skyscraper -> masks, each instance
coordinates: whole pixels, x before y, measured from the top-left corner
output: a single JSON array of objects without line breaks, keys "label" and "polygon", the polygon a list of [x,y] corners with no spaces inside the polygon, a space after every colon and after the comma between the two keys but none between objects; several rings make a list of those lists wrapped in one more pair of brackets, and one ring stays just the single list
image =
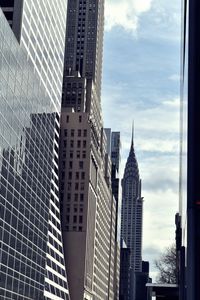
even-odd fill
[{"label": "skyscraper", "polygon": [[33,1],[29,0],[19,1],[6,1],[0,0],[0,51],[0,199],[1,212],[0,219],[0,294],[3,299],[33,299],[37,300],[52,299],[69,299],[68,289],[62,244],[59,204],[58,175],[58,156],[59,116],[62,88],[62,79],[64,52],[67,1],[59,0],[53,3],[49,1]]},{"label": "skyscraper", "polygon": [[133,142],[133,138],[132,136],[131,146],[128,158],[126,164],[124,174],[122,181],[122,209],[121,213],[122,217],[121,222],[121,238],[125,243],[128,249],[130,249],[130,290],[129,294],[130,300],[135,300],[135,272],[142,272],[142,254],[141,256],[142,248],[142,226],[143,204],[143,199],[141,196],[141,180],[140,178],[137,160],[135,154]]},{"label": "skyscraper", "polygon": [[116,201],[112,195],[111,182],[111,161],[107,151],[107,141],[101,114],[101,82],[104,13],[104,1],[88,0],[68,1],[67,22],[66,44],[61,121],[60,164],[60,193],[62,217],[62,226],[70,294],[72,300],[83,299],[114,299],[114,294],[115,235],[116,209]]}]

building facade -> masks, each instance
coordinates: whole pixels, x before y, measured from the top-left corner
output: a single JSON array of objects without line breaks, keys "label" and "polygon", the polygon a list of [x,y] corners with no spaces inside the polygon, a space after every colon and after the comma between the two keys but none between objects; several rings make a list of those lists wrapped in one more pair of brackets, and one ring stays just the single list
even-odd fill
[{"label": "building facade", "polygon": [[62,217],[62,227],[69,284],[70,295],[72,300],[83,299],[93,300],[108,299],[114,299],[114,281],[115,247],[116,205],[116,199],[112,196],[111,177],[111,161],[107,151],[107,140],[103,125],[101,110],[101,82],[104,11],[104,1],[88,0],[69,0],[68,4],[65,63],[64,72],[61,120],[60,163],[60,193]]},{"label": "building facade", "polygon": [[119,292],[120,270],[120,238],[121,212],[120,208],[121,206],[119,194],[119,177],[120,155],[121,144],[120,139],[120,132],[111,132],[111,128],[106,128],[105,131],[107,139],[107,153],[110,155],[111,159],[111,178],[112,192],[114,197],[116,201],[116,220],[115,225],[116,223],[115,232],[115,259],[114,280],[114,299],[119,299]]},{"label": "building facade", "polygon": [[37,300],[62,299],[68,300],[69,296],[62,242],[60,216],[58,181],[58,161],[59,115],[62,90],[62,79],[64,52],[67,2],[59,0],[54,3],[47,1],[6,1],[0,0],[0,66],[0,187],[1,206],[0,247],[0,271],[1,275],[0,292],[2,299],[33,299]]},{"label": "building facade", "polygon": [[181,177],[180,184],[180,214],[182,234],[182,247],[180,250],[180,275],[186,274],[180,277],[180,295],[181,299],[198,299],[200,295],[199,281],[200,277],[200,261],[199,257],[200,245],[200,234],[199,230],[200,210],[200,200],[199,169],[200,163],[199,152],[200,144],[198,139],[200,126],[199,121],[199,116],[200,106],[199,101],[200,89],[198,81],[199,75],[199,55],[200,45],[199,41],[200,27],[199,15],[200,13],[200,5],[198,1],[194,0],[183,1],[182,12],[182,58],[181,81],[181,156],[180,173]]},{"label": "building facade", "polygon": [[130,249],[130,290],[129,294],[130,300],[135,300],[135,292],[136,288],[135,283],[135,272],[142,272],[142,228],[143,206],[143,199],[141,196],[141,180],[139,174],[138,164],[136,158],[133,143],[133,136],[132,139],[131,146],[128,158],[126,164],[124,174],[122,181],[122,192],[121,231],[121,238],[125,243],[128,249]]}]

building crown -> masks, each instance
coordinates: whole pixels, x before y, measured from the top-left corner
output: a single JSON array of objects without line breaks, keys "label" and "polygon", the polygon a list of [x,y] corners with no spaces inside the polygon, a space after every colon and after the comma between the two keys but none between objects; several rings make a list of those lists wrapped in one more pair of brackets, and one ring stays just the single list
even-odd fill
[{"label": "building crown", "polygon": [[131,145],[129,155],[126,164],[124,175],[124,177],[128,176],[139,177],[139,170],[137,161],[134,148],[134,122],[132,125],[132,130]]}]

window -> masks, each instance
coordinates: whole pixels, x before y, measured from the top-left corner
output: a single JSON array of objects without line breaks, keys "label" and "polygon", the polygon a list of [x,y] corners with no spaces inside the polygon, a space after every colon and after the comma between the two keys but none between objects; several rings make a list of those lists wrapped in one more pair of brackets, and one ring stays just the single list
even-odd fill
[{"label": "window", "polygon": [[79,161],[79,168],[82,169],[83,169],[83,161]]},{"label": "window", "polygon": [[81,146],[81,141],[79,139],[77,142],[77,147],[80,148]]},{"label": "window", "polygon": [[82,122],[82,116],[79,116],[79,122]]},{"label": "window", "polygon": [[83,136],[86,137],[87,135],[87,131],[88,130],[84,129]]},{"label": "window", "polygon": [[86,151],[83,151],[82,154],[82,158],[86,158]]},{"label": "window", "polygon": [[78,129],[78,137],[81,137],[81,129]]},{"label": "window", "polygon": [[70,158],[73,158],[73,151],[71,149],[70,154]]},{"label": "window", "polygon": [[67,131],[68,133],[67,129],[64,129],[64,136],[67,137]]},{"label": "window", "polygon": [[67,195],[67,200],[70,201],[71,199],[71,194],[69,192]]},{"label": "window", "polygon": [[67,115],[66,117],[66,121],[68,124],[69,120],[69,115]]},{"label": "window", "polygon": [[81,182],[80,187],[81,190],[84,190],[84,182]]},{"label": "window", "polygon": [[65,177],[65,172],[62,172],[61,175],[61,176],[62,181]]},{"label": "window", "polygon": [[79,172],[76,172],[76,179],[79,179]]},{"label": "window", "polygon": [[83,202],[84,200],[84,194],[82,194],[84,193],[80,194],[80,201]]},{"label": "window", "polygon": [[79,188],[79,183],[77,181],[75,184],[75,190],[78,190]]},{"label": "window", "polygon": [[80,158],[80,151],[78,149],[77,154],[77,158]]},{"label": "window", "polygon": [[73,223],[76,223],[77,221],[77,216],[75,214],[73,217]]},{"label": "window", "polygon": [[72,177],[72,172],[69,172],[68,176],[68,180],[69,178],[71,181]]},{"label": "window", "polygon": [[77,202],[78,200],[78,196],[77,192],[74,196],[74,201]]},{"label": "window", "polygon": [[74,137],[74,129],[71,129],[71,137]]},{"label": "window", "polygon": [[72,140],[70,140],[70,147],[73,148],[74,146],[74,141]]},{"label": "window", "polygon": [[67,140],[64,140],[63,143],[63,147],[66,148],[67,146]]},{"label": "window", "polygon": [[73,162],[71,161],[69,161],[69,167],[71,170],[73,166]]},{"label": "window", "polygon": [[79,223],[82,223],[83,221],[83,216],[79,216]]},{"label": "window", "polygon": [[71,190],[71,182],[68,182],[68,190]]},{"label": "window", "polygon": [[84,180],[85,178],[85,172],[82,172],[81,175],[81,179]]},{"label": "window", "polygon": [[83,148],[86,148],[86,140],[83,140]]}]

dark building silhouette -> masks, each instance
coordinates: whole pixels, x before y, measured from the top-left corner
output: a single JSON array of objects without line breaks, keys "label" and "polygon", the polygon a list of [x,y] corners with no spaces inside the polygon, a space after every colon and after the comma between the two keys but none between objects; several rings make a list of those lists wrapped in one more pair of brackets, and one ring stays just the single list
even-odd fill
[{"label": "dark building silhouette", "polygon": [[181,81],[181,166],[180,173],[181,177],[180,184],[180,224],[182,229],[181,240],[182,247],[179,249],[180,265],[180,299],[188,299],[186,300],[200,299],[200,288],[199,284],[200,276],[200,260],[199,256],[200,250],[200,192],[199,175],[200,159],[199,154],[200,148],[200,144],[198,139],[200,127],[199,115],[200,107],[199,99],[200,95],[199,74],[199,58],[200,44],[199,40],[200,28],[200,3],[196,0],[183,1],[182,22],[182,58]]},{"label": "dark building silhouette", "polygon": [[145,261],[142,261],[142,271],[140,272],[136,272],[135,277],[136,282],[135,287],[136,285],[135,299],[138,300],[151,300],[151,294],[146,285],[147,283],[151,283],[151,278],[149,278],[149,262]]},{"label": "dark building silhouette", "polygon": [[123,245],[120,250],[120,288],[119,299],[122,300],[129,300],[130,298],[130,251],[131,253],[130,249]]}]

